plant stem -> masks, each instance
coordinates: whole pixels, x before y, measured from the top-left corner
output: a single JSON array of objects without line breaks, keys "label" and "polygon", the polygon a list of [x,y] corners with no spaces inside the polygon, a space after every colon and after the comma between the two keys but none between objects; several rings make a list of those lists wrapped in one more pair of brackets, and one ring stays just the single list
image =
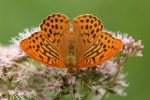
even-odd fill
[{"label": "plant stem", "polygon": [[[122,62],[121,64],[120,59],[118,59],[117,63],[118,61],[118,70],[111,84],[110,83],[110,87],[113,86],[113,85],[117,78],[119,74],[121,66],[122,66]],[[104,100],[105,97],[108,92],[107,88],[104,94],[101,99],[102,100]]]},{"label": "plant stem", "polygon": [[100,100],[104,100],[105,97],[108,92],[107,88],[105,92],[103,95]]}]

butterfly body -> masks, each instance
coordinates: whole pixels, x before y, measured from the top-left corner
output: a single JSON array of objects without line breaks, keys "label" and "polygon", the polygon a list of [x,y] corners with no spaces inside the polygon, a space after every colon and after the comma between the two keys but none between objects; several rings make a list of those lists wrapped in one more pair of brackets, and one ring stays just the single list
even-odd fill
[{"label": "butterfly body", "polygon": [[70,19],[66,16],[62,14],[57,13],[49,16],[45,19],[43,21],[41,25],[40,26],[41,30],[38,32],[36,32],[29,37],[21,41],[20,46],[23,51],[30,57],[48,66],[50,66],[56,68],[67,68],[69,73],[70,72],[74,72],[77,68],[85,68],[94,66],[100,64],[105,61],[111,58],[122,48],[122,44],[121,40],[113,38],[109,33],[103,31],[103,26],[100,20],[96,17],[90,14],[87,14],[81,15],[73,19],[73,23],[71,28],[70,25]]},{"label": "butterfly body", "polygon": [[75,72],[77,67],[76,66],[77,60],[76,56],[74,52],[74,48],[71,43],[68,47],[69,51],[66,57],[66,67],[68,70],[68,72],[73,73],[71,72]]}]

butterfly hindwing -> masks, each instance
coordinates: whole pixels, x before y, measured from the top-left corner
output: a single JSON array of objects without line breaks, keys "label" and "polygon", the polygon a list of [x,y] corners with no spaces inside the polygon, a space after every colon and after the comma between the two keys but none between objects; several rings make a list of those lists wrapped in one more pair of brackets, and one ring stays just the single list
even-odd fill
[{"label": "butterfly hindwing", "polygon": [[61,68],[66,67],[65,62],[65,57],[67,56],[68,50],[67,45],[68,47],[68,35],[70,31],[70,22],[69,18],[62,14],[56,13],[57,14],[53,14],[44,19],[41,25],[40,26],[41,30],[40,31],[33,34],[28,38],[21,41],[20,45],[21,49],[27,53],[27,55],[36,60],[48,66],[56,67],[57,68]]}]

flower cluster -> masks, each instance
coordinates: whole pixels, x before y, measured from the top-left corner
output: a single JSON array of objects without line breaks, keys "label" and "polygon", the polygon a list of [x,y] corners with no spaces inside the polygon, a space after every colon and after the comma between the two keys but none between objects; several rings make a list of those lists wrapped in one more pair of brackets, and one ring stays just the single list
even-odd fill
[{"label": "flower cluster", "polygon": [[134,39],[126,34],[109,32],[115,37],[122,40],[123,46],[121,50],[116,56],[109,60],[99,65],[89,68],[81,69],[77,69],[76,73],[68,74],[66,69],[60,69],[48,67],[44,65],[37,62],[30,58],[21,50],[19,45],[21,40],[29,36],[33,33],[39,30],[39,28],[34,28],[30,31],[26,29],[24,32],[20,33],[18,37],[13,37],[11,41],[12,45],[6,46],[0,45],[0,100],[24,100],[28,99],[43,100],[52,100],[67,99],[71,100],[76,99],[74,100],[85,99],[92,99],[96,100],[96,98],[103,100],[108,92],[119,95],[125,96],[126,94],[124,90],[128,85],[125,80],[126,74],[122,73],[123,67],[129,57],[136,56],[142,56],[142,52],[143,46],[140,40],[135,43]]}]

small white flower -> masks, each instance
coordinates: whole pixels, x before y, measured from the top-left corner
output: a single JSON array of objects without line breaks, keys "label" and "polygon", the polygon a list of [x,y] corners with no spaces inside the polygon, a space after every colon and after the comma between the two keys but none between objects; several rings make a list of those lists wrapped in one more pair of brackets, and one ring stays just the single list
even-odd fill
[{"label": "small white flower", "polygon": [[118,70],[117,66],[118,68],[117,64],[112,61],[109,60],[101,64],[100,69],[101,73],[108,75],[111,77],[115,76]]},{"label": "small white flower", "polygon": [[74,95],[75,100],[78,100],[83,99],[81,98],[85,96],[85,93],[81,94],[80,94],[77,92],[75,92]]},{"label": "small white flower", "polygon": [[14,90],[8,90],[8,94],[13,95],[17,92]]},{"label": "small white flower", "polygon": [[13,99],[17,98],[15,99],[19,100],[19,98],[17,94],[16,95],[16,90],[17,88],[13,90],[9,90],[7,91],[9,95],[13,96]]},{"label": "small white flower", "polygon": [[0,98],[3,94],[4,93],[0,91]]},{"label": "small white flower", "polygon": [[115,82],[117,83],[115,84],[120,85],[126,87],[130,86],[123,81],[120,80]]},{"label": "small white flower", "polygon": [[1,98],[1,100],[8,100],[8,98]]},{"label": "small white flower", "polygon": [[113,92],[117,94],[122,96],[126,96],[127,95],[124,91],[124,88],[113,87],[112,90]]}]

